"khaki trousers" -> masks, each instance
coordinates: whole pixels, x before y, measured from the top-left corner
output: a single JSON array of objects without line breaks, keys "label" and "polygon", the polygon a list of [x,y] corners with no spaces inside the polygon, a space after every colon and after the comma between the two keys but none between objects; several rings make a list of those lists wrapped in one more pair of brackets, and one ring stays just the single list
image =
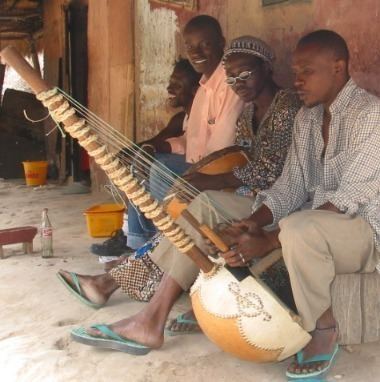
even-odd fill
[{"label": "khaki trousers", "polygon": [[[187,208],[201,224],[203,223],[211,227],[223,222],[222,216],[226,216],[229,219],[240,220],[251,215],[251,211],[254,200],[253,198],[238,196],[232,193],[220,191],[207,191],[202,193],[193,200]],[[194,282],[199,273],[199,268],[186,255],[179,252],[173,244],[165,237],[152,253],[151,258],[159,267],[179,284],[183,290],[188,290]],[[184,218],[180,217],[176,221],[190,236],[201,250],[205,249],[204,239]],[[213,204],[209,203],[212,199]]]},{"label": "khaki trousers", "polygon": [[348,215],[328,211],[316,210],[306,210],[294,213],[280,221],[279,225],[281,229],[279,239],[281,243],[284,260],[289,273],[293,293],[297,308],[302,320],[304,329],[308,331],[314,330],[317,319],[331,306],[331,297],[330,288],[336,274],[365,273],[374,271],[379,259],[379,254],[376,250],[372,228],[364,219],[358,216],[352,217]]}]

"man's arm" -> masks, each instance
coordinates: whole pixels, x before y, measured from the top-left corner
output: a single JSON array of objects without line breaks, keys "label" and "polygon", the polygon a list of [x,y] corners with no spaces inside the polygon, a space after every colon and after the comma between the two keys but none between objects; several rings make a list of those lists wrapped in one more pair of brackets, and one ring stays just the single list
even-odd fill
[{"label": "man's arm", "polygon": [[151,155],[155,152],[166,153],[171,153],[172,151],[171,144],[166,140],[170,138],[182,136],[184,132],[183,129],[183,124],[185,116],[185,112],[183,111],[174,115],[170,120],[166,127],[162,130],[154,137],[139,144],[146,151]]}]

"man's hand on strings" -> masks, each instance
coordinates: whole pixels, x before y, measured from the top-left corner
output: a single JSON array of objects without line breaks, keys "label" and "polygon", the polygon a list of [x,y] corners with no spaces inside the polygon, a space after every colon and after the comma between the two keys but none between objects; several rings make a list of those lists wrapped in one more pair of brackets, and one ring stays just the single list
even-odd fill
[{"label": "man's hand on strings", "polygon": [[155,150],[153,146],[147,144],[143,144],[139,147],[136,147],[131,165],[134,172],[140,179],[148,179],[149,177],[151,165],[154,160],[154,156]]},{"label": "man's hand on strings", "polygon": [[228,251],[219,255],[224,258],[227,264],[233,267],[249,266],[251,259],[262,257],[269,253],[276,248],[280,248],[280,244],[278,240],[278,235],[279,231],[274,231],[268,232],[260,228],[255,227],[254,232],[246,230],[236,238],[236,244]]},{"label": "man's hand on strings", "polygon": [[[214,232],[219,236],[228,247],[230,247],[236,244],[237,237],[243,233],[244,231],[237,227],[229,225],[222,223],[213,228]],[[208,255],[216,255],[222,251],[214,245],[210,240],[206,240],[206,251]]]},{"label": "man's hand on strings", "polygon": [[143,155],[144,155],[151,160],[154,158],[156,150],[154,145],[148,144],[142,144],[140,147],[140,154]]},{"label": "man's hand on strings", "polygon": [[133,162],[135,155],[136,150],[137,148],[131,146],[127,146],[123,148],[115,155],[119,158],[119,159],[124,165],[129,167]]}]

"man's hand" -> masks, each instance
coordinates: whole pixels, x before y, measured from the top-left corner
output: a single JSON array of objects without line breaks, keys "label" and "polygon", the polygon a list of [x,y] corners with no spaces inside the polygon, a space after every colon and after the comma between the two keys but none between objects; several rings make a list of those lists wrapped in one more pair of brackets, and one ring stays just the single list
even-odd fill
[{"label": "man's hand", "polygon": [[150,170],[152,164],[154,160],[155,148],[151,145],[143,144],[134,155],[132,165],[134,173],[138,176],[139,179],[144,179],[144,180],[149,178]]},{"label": "man's hand", "polygon": [[142,144],[140,148],[140,152],[142,155],[147,154],[146,156],[149,158],[149,157],[153,157],[154,159],[154,155],[156,151],[154,145],[150,144]]},{"label": "man's hand", "polygon": [[268,232],[260,228],[256,227],[252,233],[247,230],[236,238],[236,243],[231,250],[219,255],[224,258],[227,264],[234,267],[248,266],[250,261],[255,258],[259,258],[264,256],[273,250],[280,247],[280,244],[278,240],[278,236],[279,230]]},{"label": "man's hand", "polygon": [[232,224],[234,226],[241,229],[242,230],[249,233],[254,234],[254,233],[261,234],[263,230],[262,229],[256,221],[249,218],[248,218]]},{"label": "man's hand", "polygon": [[[237,237],[244,233],[243,230],[233,225],[232,226],[222,223],[217,226],[213,228],[214,232],[218,235],[229,248],[236,244]],[[220,252],[220,249],[216,248],[215,245],[208,240],[206,240],[206,250],[209,255],[214,255]]]}]

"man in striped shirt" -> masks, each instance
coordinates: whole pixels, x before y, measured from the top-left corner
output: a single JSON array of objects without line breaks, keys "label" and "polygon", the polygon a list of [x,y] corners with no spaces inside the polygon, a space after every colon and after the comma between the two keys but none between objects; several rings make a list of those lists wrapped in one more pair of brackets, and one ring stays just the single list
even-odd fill
[{"label": "man in striped shirt", "polygon": [[[300,40],[293,56],[293,67],[297,91],[305,105],[296,116],[291,147],[281,176],[270,189],[259,193],[253,207],[253,214],[235,227],[247,232],[234,239],[238,247],[222,255],[231,266],[243,266],[254,258],[264,256],[275,248],[282,247],[283,257],[289,273],[293,294],[304,329],[311,333],[312,339],[289,367],[286,374],[289,379],[317,377],[328,371],[337,352],[338,327],[331,308],[330,286],[336,274],[374,271],[379,260],[380,238],[380,100],[359,87],[349,77],[348,68],[349,54],[345,41],[336,33],[325,29],[308,34]],[[312,201],[312,209],[299,211],[307,201]],[[279,229],[268,231],[261,227],[274,227],[279,222]]]}]

